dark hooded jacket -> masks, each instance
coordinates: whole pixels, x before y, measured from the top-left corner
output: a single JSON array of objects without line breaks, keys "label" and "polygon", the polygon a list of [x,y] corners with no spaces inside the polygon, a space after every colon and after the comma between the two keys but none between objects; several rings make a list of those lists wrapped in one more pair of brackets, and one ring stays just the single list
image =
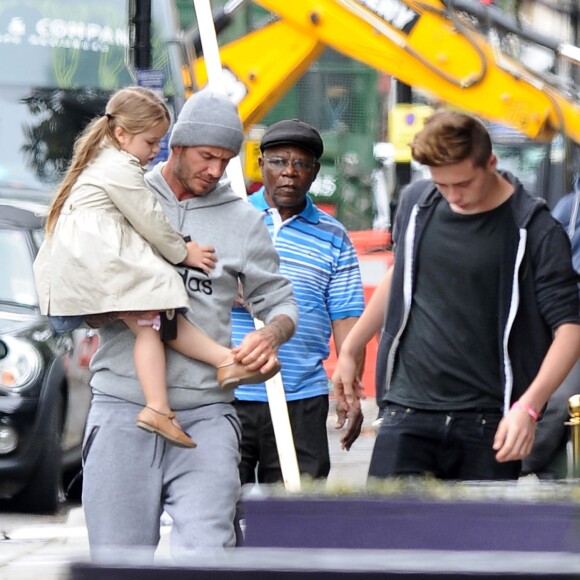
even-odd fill
[{"label": "dark hooded jacket", "polygon": [[[500,358],[504,408],[504,413],[522,395],[537,374],[552,341],[554,331],[561,325],[567,323],[580,324],[580,304],[578,290],[578,275],[572,265],[570,242],[561,224],[552,217],[544,200],[530,195],[512,174],[501,172],[514,188],[511,204],[514,219],[506,236],[505,251],[500,269],[499,342],[501,346]],[[395,259],[388,311],[378,350],[376,372],[377,401],[384,406],[392,376],[400,339],[404,331],[411,307],[416,271],[417,252],[422,235],[433,213],[437,202],[442,196],[432,181],[423,180],[412,184],[404,191],[398,208],[393,231]]]}]

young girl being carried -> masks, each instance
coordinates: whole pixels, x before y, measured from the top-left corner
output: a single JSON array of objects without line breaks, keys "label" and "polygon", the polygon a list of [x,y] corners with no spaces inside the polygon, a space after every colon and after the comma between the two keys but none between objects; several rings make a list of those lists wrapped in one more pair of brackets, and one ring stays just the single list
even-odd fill
[{"label": "young girl being carried", "polygon": [[166,342],[176,351],[217,368],[217,381],[223,387],[233,388],[239,384],[265,381],[279,370],[279,366],[267,375],[247,369],[235,361],[231,350],[211,339],[182,315],[189,307],[189,300],[181,277],[173,265],[197,268],[209,275],[217,259],[213,247],[186,241],[169,223],[153,193],[145,186],[143,167],[153,160],[160,148],[159,143],[170,125],[170,115],[164,103],[150,90],[140,87],[129,87],[117,91],[108,102],[105,115],[92,121],[75,143],[73,159],[50,207],[46,225],[46,237],[34,265],[36,284],[42,313],[48,315],[57,333],[72,331],[93,316],[106,315],[123,320],[135,335],[134,364],[145,397],[145,406],[136,418],[139,427],[158,434],[177,445],[195,448],[195,443],[179,425],[168,401],[164,345],[159,336],[159,314],[177,312],[177,337]]}]

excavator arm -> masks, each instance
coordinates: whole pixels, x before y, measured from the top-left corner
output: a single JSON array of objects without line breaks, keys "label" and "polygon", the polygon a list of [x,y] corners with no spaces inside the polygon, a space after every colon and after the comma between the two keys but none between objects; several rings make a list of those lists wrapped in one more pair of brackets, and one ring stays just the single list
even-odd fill
[{"label": "excavator arm", "polygon": [[[277,103],[308,69],[311,63],[317,59],[325,47],[314,37],[310,37],[286,21],[280,20],[270,23],[262,28],[220,48],[220,57],[229,91],[237,102],[241,118],[246,128],[257,122]],[[196,59],[194,66],[194,77],[196,86],[201,87],[207,83],[207,73],[204,58]]]},{"label": "excavator arm", "polygon": [[[480,30],[482,6],[475,0],[461,0],[461,11],[439,0],[302,0],[296,2],[277,0],[253,0],[277,16],[278,20],[223,47],[220,52],[223,66],[244,86],[238,100],[241,114],[246,126],[256,123],[292,86],[326,46],[430,94],[434,98],[498,123],[510,126],[533,139],[548,141],[559,131],[580,144],[580,103],[570,90],[523,65],[519,60],[504,53],[493,37]],[[193,65],[197,87],[205,84],[205,68],[201,58]],[[559,54],[577,64],[578,48],[558,45]],[[472,7],[471,15],[465,11]]]}]

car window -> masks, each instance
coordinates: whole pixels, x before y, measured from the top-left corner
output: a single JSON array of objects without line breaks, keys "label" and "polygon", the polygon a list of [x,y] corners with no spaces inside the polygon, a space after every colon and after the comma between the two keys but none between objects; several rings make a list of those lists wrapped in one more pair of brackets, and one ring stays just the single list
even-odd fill
[{"label": "car window", "polygon": [[26,232],[13,230],[0,230],[0,255],[2,259],[0,263],[0,302],[18,303],[28,306],[34,306],[38,304],[32,266],[33,261]]}]

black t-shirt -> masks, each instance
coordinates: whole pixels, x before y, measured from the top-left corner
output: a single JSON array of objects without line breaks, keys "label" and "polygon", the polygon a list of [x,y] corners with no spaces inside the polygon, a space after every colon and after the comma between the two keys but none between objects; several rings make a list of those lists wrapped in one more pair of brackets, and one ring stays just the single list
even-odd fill
[{"label": "black t-shirt", "polygon": [[413,300],[409,319],[397,353],[395,370],[387,399],[391,401],[413,407],[434,410],[456,410],[480,408],[503,408],[503,395],[500,377],[500,332],[498,319],[499,279],[506,220],[510,219],[510,199],[489,212],[466,215],[453,212],[446,201],[441,198],[423,234],[418,251]]}]

